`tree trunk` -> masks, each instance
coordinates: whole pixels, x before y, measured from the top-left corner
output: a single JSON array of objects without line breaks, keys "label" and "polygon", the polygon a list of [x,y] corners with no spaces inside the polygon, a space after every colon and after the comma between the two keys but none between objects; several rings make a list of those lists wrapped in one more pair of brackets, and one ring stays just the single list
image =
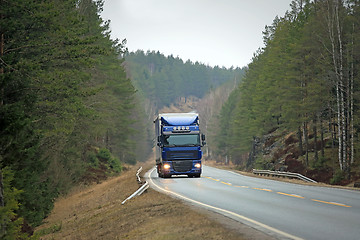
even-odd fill
[{"label": "tree trunk", "polygon": [[336,132],[335,125],[333,122],[333,113],[332,109],[330,105],[330,102],[329,104],[329,131],[331,134],[331,139],[332,143],[331,144],[331,148],[334,149],[335,147]]},{"label": "tree trunk", "polygon": [[321,157],[324,158],[324,147],[325,149],[324,142],[324,132],[323,121],[321,117],[320,116],[320,121],[321,133],[321,137],[320,135],[321,139]]},{"label": "tree trunk", "polygon": [[[340,99],[341,101],[341,122],[342,128],[341,126],[342,134],[341,132],[342,138],[342,155],[343,167],[347,167],[346,158],[347,160],[347,150],[346,143],[347,141],[346,136],[346,121],[345,108],[345,104],[344,91],[340,90],[341,95]],[[343,88],[343,87],[344,86],[340,87]]]},{"label": "tree trunk", "polygon": [[313,126],[314,142],[314,152],[315,154],[314,161],[317,162],[319,158],[318,157],[317,141],[317,125],[316,127],[317,121],[317,117],[315,114],[313,122]]},{"label": "tree trunk", "polygon": [[[0,67],[0,75],[4,74],[4,65],[2,61],[3,61],[4,47],[4,33],[2,32],[0,32],[0,60],[1,58]],[[4,194],[3,177],[1,167],[0,169],[0,208],[3,208],[5,205],[4,198]],[[0,226],[1,231],[0,233],[0,237],[5,235],[6,230],[5,227],[3,220],[4,219],[1,219]],[[3,105],[4,103],[4,88],[2,87],[0,91],[0,109]],[[0,18],[1,21],[3,17],[1,13]],[[4,5],[3,4],[2,0],[0,6]]]},{"label": "tree trunk", "polygon": [[341,134],[342,134],[341,114],[340,103],[339,82],[337,85],[336,91],[337,93],[337,111],[338,129],[338,156],[339,166],[341,170],[343,170],[343,166],[342,151],[342,146],[343,146]]},{"label": "tree trunk", "polygon": [[353,35],[355,31],[355,26],[353,22],[352,46],[351,53],[351,58],[350,56],[351,61],[350,68],[350,120],[350,127],[351,151],[350,163],[353,164],[354,162],[354,95],[353,97],[354,93],[354,40]]},{"label": "tree trunk", "polygon": [[[350,74],[346,79],[346,118],[345,127],[346,133],[345,138],[346,136],[345,147],[346,151],[345,154],[346,154],[344,158],[345,160],[346,168],[347,178],[350,179],[350,171],[351,165],[350,161],[351,157],[351,149],[350,151],[351,143],[350,145],[351,137],[351,127],[350,129],[351,123],[351,118],[350,114],[351,114],[350,108],[351,110],[350,91],[351,87],[350,86]],[[349,62],[350,60],[349,51],[347,51],[347,58]],[[348,61],[348,66],[350,66],[350,64]]]},{"label": "tree trunk", "polygon": [[[4,197],[4,193],[3,178],[2,171],[0,167],[0,208],[3,208],[5,206]],[[0,221],[0,237],[5,235],[6,231],[5,226],[3,221],[5,220],[1,219],[0,218],[1,223]]]},{"label": "tree trunk", "polygon": [[336,26],[337,34],[339,49],[338,53],[339,55],[339,61],[338,59],[339,67],[339,72],[338,70],[339,78],[340,89],[341,118],[341,122],[342,128],[341,126],[342,142],[342,162],[343,167],[346,166],[347,152],[346,141],[347,143],[346,134],[346,120],[345,99],[344,95],[345,91],[345,87],[347,87],[344,83],[344,75],[343,70],[344,66],[343,61],[343,47],[342,43],[341,32],[339,16],[339,6],[336,2],[335,4],[335,8]]},{"label": "tree trunk", "polygon": [[303,155],[304,152],[303,148],[302,135],[302,131],[300,126],[299,125],[297,134],[299,142],[299,147],[300,155]]},{"label": "tree trunk", "polygon": [[109,137],[110,133],[109,135],[109,130],[107,130],[105,136],[105,145],[106,149],[110,150],[110,135]]},{"label": "tree trunk", "polygon": [[253,166],[254,160],[255,162],[256,150],[256,146],[258,141],[257,137],[254,136],[253,139],[252,148],[248,158],[247,166],[246,167],[248,168],[252,166]]},{"label": "tree trunk", "polygon": [[305,144],[305,164],[307,168],[309,164],[308,153],[308,137],[307,122],[304,122],[303,125],[303,132]]},{"label": "tree trunk", "polygon": [[4,197],[3,184],[3,180],[2,171],[0,168],[0,207],[4,207]]},{"label": "tree trunk", "polygon": [[[2,32],[0,32],[0,64],[0,75],[4,74],[4,65],[3,61],[4,49],[4,33]],[[4,87],[1,87],[0,94],[0,107],[2,107],[4,103]],[[0,21],[2,18],[2,16],[0,16]]]},{"label": "tree trunk", "polygon": [[327,1],[327,25],[328,29],[329,39],[331,43],[332,50],[331,54],[332,54],[333,65],[336,78],[335,80],[337,109],[337,116],[338,138],[338,156],[339,166],[342,171],[344,168],[344,153],[346,153],[346,149],[344,149],[344,137],[346,141],[346,136],[343,136],[345,129],[344,121],[345,115],[344,109],[343,80],[343,49],[342,44],[340,24],[339,15],[339,1]]}]

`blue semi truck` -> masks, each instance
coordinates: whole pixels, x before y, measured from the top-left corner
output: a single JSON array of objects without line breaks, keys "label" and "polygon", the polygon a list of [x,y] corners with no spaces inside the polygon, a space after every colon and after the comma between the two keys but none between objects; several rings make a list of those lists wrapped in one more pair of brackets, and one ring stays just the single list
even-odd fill
[{"label": "blue semi truck", "polygon": [[201,147],[205,145],[205,135],[201,133],[199,126],[199,117],[197,113],[190,112],[192,113],[163,113],[158,115],[154,122],[155,124],[155,134],[157,142],[156,153],[156,163],[158,176],[164,178],[170,177],[173,175],[186,175],[189,177],[200,177],[202,170],[202,164],[201,160],[202,156],[202,152]]}]

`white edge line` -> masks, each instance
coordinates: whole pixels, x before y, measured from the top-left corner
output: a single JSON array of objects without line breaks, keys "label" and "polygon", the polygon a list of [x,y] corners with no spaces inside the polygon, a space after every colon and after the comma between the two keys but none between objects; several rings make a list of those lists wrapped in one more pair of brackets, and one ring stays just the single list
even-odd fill
[{"label": "white edge line", "polygon": [[273,232],[277,234],[279,234],[285,237],[296,240],[303,240],[303,239],[293,235],[287,233],[254,220],[241,215],[227,210],[209,205],[189,198],[176,193],[169,190],[164,189],[153,182],[152,178],[150,176],[155,169],[154,167],[153,170],[149,171],[148,174],[148,178],[152,185],[164,192],[175,196],[182,199],[199,205],[208,208],[215,210],[218,212],[222,212],[233,216],[246,221]]}]

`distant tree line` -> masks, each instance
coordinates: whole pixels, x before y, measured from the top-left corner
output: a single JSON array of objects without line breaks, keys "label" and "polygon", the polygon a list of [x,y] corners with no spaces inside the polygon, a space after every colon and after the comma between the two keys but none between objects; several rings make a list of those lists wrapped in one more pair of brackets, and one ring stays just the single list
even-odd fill
[{"label": "distant tree line", "polygon": [[0,239],[22,239],[27,237],[19,232],[24,219],[32,226],[37,226],[50,213],[55,198],[61,193],[65,193],[85,176],[90,167],[96,167],[98,160],[106,161],[107,172],[120,172],[122,162],[136,163],[136,151],[134,140],[141,139],[141,131],[134,131],[135,118],[143,113],[134,98],[135,89],[126,75],[119,56],[125,53],[125,42],[109,40],[109,22],[104,22],[99,15],[102,9],[103,0],[46,0],[42,1],[18,0],[16,1],[0,1],[0,230]]},{"label": "distant tree line", "polygon": [[139,50],[125,55],[125,65],[132,80],[136,88],[145,98],[150,100],[157,110],[165,106],[169,106],[177,101],[182,97],[194,96],[198,98],[201,98],[212,89],[214,89],[224,83],[235,78],[243,72],[243,69],[237,68],[213,67],[197,62],[192,62],[188,60],[185,62],[181,59],[172,55],[166,57],[162,53],[153,51],[146,51]]},{"label": "distant tree line", "polygon": [[[298,139],[298,149],[306,166],[325,158],[334,158],[337,162],[337,169],[345,176],[349,177],[359,171],[359,131],[360,55],[360,0],[293,0],[291,4],[291,10],[286,13],[284,17],[276,18],[271,26],[267,26],[263,32],[264,36],[265,47],[258,50],[249,66],[242,83],[233,92],[221,110],[220,128],[217,134],[218,143],[217,150],[219,155],[228,156],[243,165],[255,160],[248,157],[255,139],[275,129],[280,129],[295,133]],[[325,141],[333,154],[326,156]],[[312,153],[310,156],[310,136],[314,143],[311,148]]]}]

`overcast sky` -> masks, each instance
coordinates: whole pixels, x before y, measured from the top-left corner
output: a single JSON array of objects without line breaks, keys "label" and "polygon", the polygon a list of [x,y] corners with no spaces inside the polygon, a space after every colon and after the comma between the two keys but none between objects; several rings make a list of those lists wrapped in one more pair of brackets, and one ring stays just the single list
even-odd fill
[{"label": "overcast sky", "polygon": [[104,10],[101,17],[105,20],[111,20],[112,38],[127,39],[127,46],[130,51],[142,50],[159,51],[167,56],[171,54],[175,57],[180,57],[185,61],[189,59],[194,62],[198,61],[211,66],[240,67],[246,66],[251,61],[253,54],[259,47],[263,47],[262,31],[265,29],[265,25],[271,25],[276,15],[283,17],[290,4],[291,0],[105,0]]}]

